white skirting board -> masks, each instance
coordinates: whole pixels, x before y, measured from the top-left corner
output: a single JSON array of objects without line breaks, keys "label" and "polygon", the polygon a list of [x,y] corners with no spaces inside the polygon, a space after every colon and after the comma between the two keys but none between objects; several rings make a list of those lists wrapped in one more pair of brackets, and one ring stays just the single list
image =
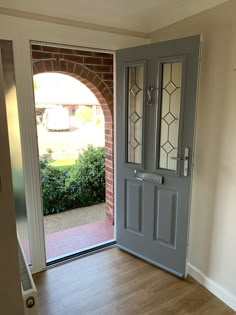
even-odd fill
[{"label": "white skirting board", "polygon": [[236,296],[231,294],[230,292],[226,290],[221,286],[206,276],[199,270],[189,263],[187,265],[187,270],[189,275],[191,276],[207,289],[226,304],[235,311],[236,311]]}]

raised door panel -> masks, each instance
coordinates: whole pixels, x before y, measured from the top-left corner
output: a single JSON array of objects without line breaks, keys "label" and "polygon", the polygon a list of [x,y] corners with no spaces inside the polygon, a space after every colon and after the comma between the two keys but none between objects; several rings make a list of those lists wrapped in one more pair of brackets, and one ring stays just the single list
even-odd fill
[{"label": "raised door panel", "polygon": [[139,182],[135,182],[130,180],[126,180],[125,183],[125,227],[126,229],[136,233],[142,234],[142,226],[143,206],[142,198],[143,193],[142,188],[142,184]]},{"label": "raised door panel", "polygon": [[154,192],[155,196],[154,199],[155,200],[154,205],[154,236],[153,240],[165,246],[168,246],[174,248],[176,243],[176,223],[178,204],[178,193],[175,191],[167,189],[160,189],[156,186]]}]

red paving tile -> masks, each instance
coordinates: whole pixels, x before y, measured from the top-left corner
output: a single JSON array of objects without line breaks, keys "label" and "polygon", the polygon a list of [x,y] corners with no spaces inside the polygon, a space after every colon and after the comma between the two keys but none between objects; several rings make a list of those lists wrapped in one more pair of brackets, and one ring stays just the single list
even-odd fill
[{"label": "red paving tile", "polygon": [[47,261],[55,259],[59,257],[83,250],[83,249],[114,239],[114,227],[109,221],[105,220],[101,220],[96,222],[72,228],[67,229],[63,231],[48,234],[45,236],[46,248],[46,259]]},{"label": "red paving tile", "polygon": [[[96,246],[97,244],[105,242],[114,239],[114,227],[109,221],[105,220],[101,220],[93,223],[87,224],[57,232],[52,233],[45,235],[46,251],[46,261],[50,261],[59,257],[68,255],[72,253],[80,251],[92,246]],[[24,250],[27,261],[30,263],[29,244],[29,240],[22,240],[21,242]]]}]

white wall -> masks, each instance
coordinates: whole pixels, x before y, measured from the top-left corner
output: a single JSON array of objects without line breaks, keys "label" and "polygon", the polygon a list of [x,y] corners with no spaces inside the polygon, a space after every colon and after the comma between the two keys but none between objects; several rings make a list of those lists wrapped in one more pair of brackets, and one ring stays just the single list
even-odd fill
[{"label": "white wall", "polygon": [[199,100],[197,113],[195,152],[191,214],[189,257],[189,272],[236,310],[236,161],[236,142],[235,138],[236,130],[236,20],[235,16],[236,8],[236,1],[231,1],[227,3],[197,15],[151,34],[151,41],[155,42],[198,34],[203,34],[203,41],[200,82]]}]

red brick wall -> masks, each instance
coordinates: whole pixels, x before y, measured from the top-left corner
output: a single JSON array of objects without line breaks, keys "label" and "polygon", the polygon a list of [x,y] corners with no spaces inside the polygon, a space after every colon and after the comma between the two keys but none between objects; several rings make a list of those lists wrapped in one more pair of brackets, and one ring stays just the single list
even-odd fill
[{"label": "red brick wall", "polygon": [[87,86],[95,95],[99,101],[100,104],[103,111],[105,123],[105,161],[106,183],[106,213],[109,220],[113,221],[114,211],[114,184],[113,180],[114,176],[114,139],[113,100],[113,55],[111,54],[97,52],[60,48],[38,45],[32,45],[32,52],[33,74],[43,73],[44,72],[57,72],[69,75],[79,80]]}]

